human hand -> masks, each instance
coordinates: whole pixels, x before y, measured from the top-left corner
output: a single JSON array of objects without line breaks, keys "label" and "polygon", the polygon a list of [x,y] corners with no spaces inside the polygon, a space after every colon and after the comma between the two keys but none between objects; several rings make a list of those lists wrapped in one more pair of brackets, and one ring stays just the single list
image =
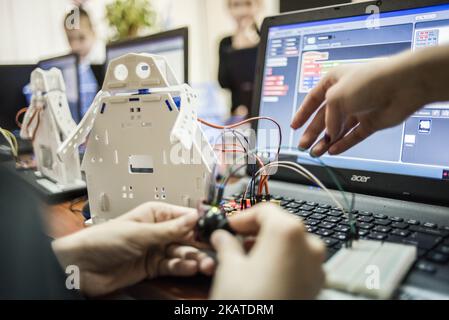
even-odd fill
[{"label": "human hand", "polygon": [[255,236],[255,244],[247,254],[239,241],[228,232],[221,230],[214,232],[211,238],[212,245],[217,250],[218,265],[213,284],[211,295],[211,299],[312,299],[318,294],[324,282],[324,273],[322,267],[325,256],[325,247],[321,240],[314,236],[307,233],[300,219],[288,214],[275,205],[259,205],[229,219],[231,226],[238,234],[249,236]]},{"label": "human hand", "polygon": [[[377,131],[400,124],[416,111],[428,102],[429,92],[423,84],[421,73],[417,63],[411,62],[410,54],[404,54],[394,57],[361,65],[338,67],[330,71],[306,97],[293,119],[291,127],[297,129],[303,126],[313,114],[317,112],[300,139],[299,148],[303,150],[311,148],[311,155],[317,157],[328,151],[331,155],[342,153],[365,139]],[[325,131],[324,137],[316,142],[323,132]]]},{"label": "human hand", "polygon": [[118,218],[99,225],[93,226],[71,235],[54,241],[53,248],[61,264],[65,267],[69,265],[75,265],[79,267],[81,277],[80,288],[83,293],[89,296],[105,295],[121,288],[132,285],[145,279],[149,279],[161,276],[190,276],[200,272],[209,275],[213,273],[215,265],[214,260],[196,248],[182,244],[192,240],[198,216],[195,210],[161,203],[147,203]]}]

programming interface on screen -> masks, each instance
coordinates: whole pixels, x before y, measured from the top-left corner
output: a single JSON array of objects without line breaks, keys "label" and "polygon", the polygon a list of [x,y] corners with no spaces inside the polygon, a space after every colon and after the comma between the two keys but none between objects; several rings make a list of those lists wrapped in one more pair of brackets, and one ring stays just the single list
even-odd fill
[{"label": "programming interface on screen", "polygon": [[[338,66],[360,64],[373,61],[380,63],[388,57],[406,50],[414,50],[449,43],[449,5],[399,11],[381,15],[380,28],[367,28],[366,17],[357,17],[272,27],[269,31],[265,63],[262,96],[260,104],[260,115],[273,117],[279,120],[283,129],[283,152],[296,154],[298,141],[306,125],[298,131],[291,130],[289,125],[294,114],[310,90],[333,68]],[[326,163],[337,167],[444,179],[449,167],[449,149],[446,141],[449,136],[449,103],[436,103],[425,106],[401,125],[376,133],[363,142],[339,156],[334,157],[324,156]],[[258,127],[268,129],[264,123],[260,122]],[[307,155],[301,154],[301,158]]]}]

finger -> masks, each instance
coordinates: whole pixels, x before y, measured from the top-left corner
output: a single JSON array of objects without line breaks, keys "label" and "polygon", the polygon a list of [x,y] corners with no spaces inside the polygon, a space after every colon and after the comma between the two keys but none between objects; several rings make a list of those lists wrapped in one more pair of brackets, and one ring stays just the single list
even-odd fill
[{"label": "finger", "polygon": [[307,234],[306,239],[308,246],[311,250],[313,252],[317,254],[320,258],[321,262],[325,262],[324,261],[326,257],[326,247],[323,241],[317,236],[313,234]]},{"label": "finger", "polygon": [[199,254],[200,256],[200,251],[194,247],[182,245],[171,245],[167,248],[166,252],[166,256],[170,258],[179,258],[189,260],[198,260]]},{"label": "finger", "polygon": [[244,239],[244,241],[243,246],[245,251],[248,252],[252,249],[255,243],[256,239],[255,237],[248,237]]},{"label": "finger", "polygon": [[167,221],[158,223],[150,224],[141,224],[143,229],[145,230],[146,236],[147,245],[156,244],[163,244],[181,241],[186,239],[190,235],[191,235],[194,228],[198,219],[198,215],[195,213],[190,213],[172,220]]},{"label": "finger", "polygon": [[[330,136],[326,135],[311,149],[310,154],[313,157],[320,157],[329,150],[333,143],[330,140]],[[344,128],[342,132],[339,137],[338,136],[336,141],[337,141],[343,137],[358,124],[358,120],[356,118],[352,117],[351,118],[347,120]]]},{"label": "finger", "polygon": [[292,121],[291,126],[293,129],[297,129],[303,126],[315,111],[318,110],[324,101],[326,92],[331,85],[330,77],[326,77],[316,85],[307,95],[304,100],[302,104],[296,113]]},{"label": "finger", "polygon": [[197,262],[199,267],[199,271],[207,275],[213,274],[215,267],[215,260],[206,253],[196,248],[190,246],[172,245],[167,248],[166,254],[168,258],[179,258],[185,260],[193,260]]},{"label": "finger", "polygon": [[258,252],[262,254],[268,250],[265,248],[271,248],[283,252],[295,245],[305,236],[305,228],[301,220],[287,213],[277,206],[270,204],[263,204],[256,206],[245,212],[229,219],[231,226],[236,232],[240,233],[257,235],[257,239],[254,245],[252,252]]},{"label": "finger", "polygon": [[161,222],[165,221],[184,216],[184,215],[195,214],[197,215],[197,211],[196,209],[179,206],[168,204],[169,203],[156,202],[156,206],[154,206],[153,210],[155,214],[155,222]]},{"label": "finger", "polygon": [[211,238],[211,242],[214,248],[217,252],[217,257],[220,262],[228,258],[233,259],[243,256],[245,254],[242,246],[235,236],[232,235],[228,232],[224,230],[217,230],[212,234]]},{"label": "finger", "polygon": [[268,203],[263,204],[259,204],[241,213],[242,214],[235,215],[229,218],[229,222],[232,229],[239,234],[247,236],[250,235],[257,235],[259,232],[261,227],[270,216],[274,214],[275,215],[282,211],[279,207]]},{"label": "finger", "polygon": [[131,220],[139,222],[154,223],[174,219],[179,217],[197,211],[194,209],[177,206],[172,205],[160,202],[147,202],[135,208],[126,214],[121,216],[116,219],[121,220]]},{"label": "finger", "polygon": [[199,269],[197,261],[193,260],[185,260],[178,258],[172,258],[168,259],[163,259],[159,264],[158,275],[163,276],[191,276],[197,273]]},{"label": "finger", "polygon": [[308,126],[304,132],[300,140],[299,145],[300,150],[306,150],[310,148],[325,128],[325,120],[326,108],[324,105],[317,113],[312,121]]},{"label": "finger", "polygon": [[342,90],[338,84],[337,84],[328,91],[327,96],[327,104],[325,117],[325,121],[326,133],[328,136],[331,143],[335,142],[341,134],[343,130],[347,115],[343,113],[343,100],[340,94]]},{"label": "finger", "polygon": [[215,272],[216,266],[216,261],[211,257],[207,257],[199,261],[199,271],[204,274],[207,275],[211,275]]},{"label": "finger", "polygon": [[271,215],[272,217],[264,223],[258,235],[257,240],[254,245],[252,252],[257,252],[263,255],[266,250],[276,252],[273,254],[282,257],[288,255],[290,250],[297,248],[297,246],[304,238],[306,234],[306,230],[302,220],[286,212],[282,211],[275,215]]},{"label": "finger", "polygon": [[348,134],[333,145],[329,149],[329,154],[334,155],[342,153],[364,140],[371,135],[373,131],[360,124]]}]

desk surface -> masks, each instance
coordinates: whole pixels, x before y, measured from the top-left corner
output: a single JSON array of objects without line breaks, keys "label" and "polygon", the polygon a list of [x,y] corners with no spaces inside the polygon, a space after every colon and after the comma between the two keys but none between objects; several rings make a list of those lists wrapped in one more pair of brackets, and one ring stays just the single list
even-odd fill
[{"label": "desk surface", "polygon": [[[145,281],[139,284],[129,288],[120,293],[121,295],[139,299],[207,299],[210,285],[210,278],[199,276],[188,278],[161,278],[153,280]],[[50,237],[57,238],[71,234],[84,228],[84,218],[80,212],[84,202],[80,202],[72,206],[72,212],[70,209],[71,202],[67,202],[58,205],[50,206],[44,215],[44,219],[46,223],[47,233]]]}]

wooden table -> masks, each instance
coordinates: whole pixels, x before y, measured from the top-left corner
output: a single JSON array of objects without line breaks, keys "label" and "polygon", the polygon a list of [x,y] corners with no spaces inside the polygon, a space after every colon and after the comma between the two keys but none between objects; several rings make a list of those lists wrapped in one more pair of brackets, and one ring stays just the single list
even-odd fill
[{"label": "wooden table", "polygon": [[[159,299],[207,299],[210,285],[210,278],[202,276],[197,276],[188,278],[162,278],[145,281],[111,296],[113,298]],[[84,218],[81,213],[84,202],[82,201],[72,206],[72,210],[70,210],[70,202],[63,203],[58,205],[50,206],[46,212],[44,219],[48,235],[54,238],[58,238],[76,232],[85,228],[84,223]]]}]

